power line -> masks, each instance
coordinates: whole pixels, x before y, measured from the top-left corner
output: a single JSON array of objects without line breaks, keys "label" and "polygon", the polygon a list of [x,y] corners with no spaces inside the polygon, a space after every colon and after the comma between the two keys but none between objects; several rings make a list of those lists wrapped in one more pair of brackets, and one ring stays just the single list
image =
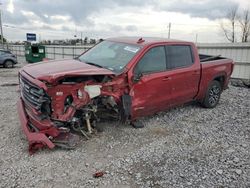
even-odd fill
[{"label": "power line", "polygon": [[[183,26],[181,25],[188,26],[196,26],[199,27],[197,26],[201,27],[199,26],[203,27],[202,26],[206,27],[211,26],[217,26],[218,27],[219,26],[220,28],[220,24],[194,24],[180,23],[170,23],[173,25],[178,25]],[[239,24],[235,24],[235,26],[242,26]]]},{"label": "power line", "polygon": [[[40,30],[38,31],[42,30],[44,30],[46,29],[40,28],[26,28],[18,26],[19,27],[16,26],[4,24],[3,27],[14,29],[25,30],[25,31],[36,30]],[[61,32],[65,32],[63,33],[68,32],[75,32],[73,30],[71,31],[57,30],[52,31],[48,31],[46,30],[46,32],[56,33]]]},{"label": "power line", "polygon": [[219,24],[194,24],[180,23],[171,23],[174,25],[185,25],[198,26],[219,26]]}]

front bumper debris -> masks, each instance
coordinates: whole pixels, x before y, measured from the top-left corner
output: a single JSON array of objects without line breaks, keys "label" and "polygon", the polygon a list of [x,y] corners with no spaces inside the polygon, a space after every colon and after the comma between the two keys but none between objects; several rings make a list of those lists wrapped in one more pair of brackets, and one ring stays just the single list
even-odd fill
[{"label": "front bumper debris", "polygon": [[20,98],[17,104],[19,119],[20,119],[21,125],[23,131],[26,136],[29,143],[29,153],[32,154],[39,149],[45,147],[52,149],[56,146],[58,146],[70,149],[75,147],[79,141],[79,139],[78,135],[75,135],[69,132],[61,131],[55,127],[51,127],[52,122],[48,122],[48,125],[46,125],[47,129],[43,130],[40,130],[33,125],[36,129],[31,130],[29,123],[31,122],[33,123],[37,121],[31,118],[33,117],[28,116],[25,110],[25,108],[22,99]]},{"label": "front bumper debris", "polygon": [[33,153],[40,148],[47,146],[51,149],[55,147],[55,144],[51,142],[49,138],[43,133],[35,132],[31,132],[31,131],[28,126],[28,120],[24,107],[22,99],[19,99],[18,104],[17,102],[18,112],[19,118],[21,122],[21,126],[23,130],[23,131],[27,138],[29,143],[29,152],[32,153]]}]

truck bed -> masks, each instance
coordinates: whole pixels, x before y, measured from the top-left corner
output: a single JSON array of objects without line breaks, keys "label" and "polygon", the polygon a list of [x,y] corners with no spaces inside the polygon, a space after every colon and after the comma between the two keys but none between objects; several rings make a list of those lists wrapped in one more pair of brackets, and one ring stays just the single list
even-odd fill
[{"label": "truck bed", "polygon": [[234,64],[233,60],[226,58],[218,56],[214,56],[202,55],[199,54],[199,56],[203,59],[199,60],[201,61],[201,77],[199,89],[198,99],[203,99],[210,82],[209,81],[213,80],[217,77],[219,76],[223,76],[223,84],[222,88],[225,89],[226,89],[229,81],[230,76],[232,73]]},{"label": "truck bed", "polygon": [[209,62],[217,60],[228,59],[220,56],[222,55],[220,55],[214,56],[202,54],[199,54],[200,62],[202,63]]}]

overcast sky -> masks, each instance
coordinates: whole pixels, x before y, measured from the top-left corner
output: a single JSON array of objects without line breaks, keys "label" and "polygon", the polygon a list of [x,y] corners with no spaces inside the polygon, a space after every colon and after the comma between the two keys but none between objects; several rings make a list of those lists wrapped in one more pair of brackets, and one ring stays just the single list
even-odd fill
[{"label": "overcast sky", "polygon": [[4,31],[4,36],[9,40],[25,40],[26,32],[35,32],[42,40],[47,39],[57,39],[74,38],[75,34],[79,39],[82,33],[83,37],[87,36],[90,38],[103,38],[117,36],[147,36],[168,37],[168,25],[171,21],[171,38],[195,41],[197,36],[198,42],[221,42],[225,41],[219,25],[224,18],[225,20],[226,10],[238,4],[240,8],[250,7],[250,0],[202,0],[198,1],[192,0],[102,0],[10,0],[0,0],[3,17]]}]

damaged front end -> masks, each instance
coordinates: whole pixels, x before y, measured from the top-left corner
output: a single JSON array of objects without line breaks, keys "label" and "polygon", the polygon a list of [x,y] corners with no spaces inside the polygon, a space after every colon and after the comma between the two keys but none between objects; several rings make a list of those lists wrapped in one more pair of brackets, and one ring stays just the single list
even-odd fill
[{"label": "damaged front end", "polygon": [[128,87],[125,76],[121,76],[117,77],[113,75],[96,75],[76,76],[78,75],[64,76],[63,78],[48,82],[41,80],[35,79],[24,71],[20,71],[19,77],[20,85],[20,90],[21,96],[18,102],[18,110],[19,116],[23,130],[29,142],[29,150],[31,154],[38,149],[46,146],[51,149],[57,146],[65,148],[74,148],[77,144],[79,140],[79,135],[83,135],[86,139],[90,138],[92,134],[96,132],[96,124],[103,118],[111,117],[113,119],[126,121],[130,115],[127,109],[129,105],[127,105],[125,110],[123,103],[129,104]]}]

